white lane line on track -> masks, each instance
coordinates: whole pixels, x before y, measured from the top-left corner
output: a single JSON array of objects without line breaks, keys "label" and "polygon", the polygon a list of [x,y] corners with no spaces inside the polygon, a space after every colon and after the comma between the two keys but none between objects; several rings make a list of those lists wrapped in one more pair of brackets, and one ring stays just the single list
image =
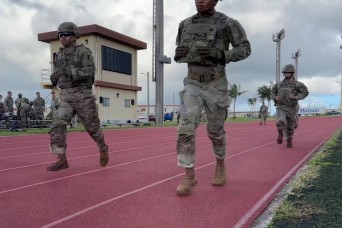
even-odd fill
[{"label": "white lane line on track", "polygon": [[[40,228],[48,228],[69,220],[88,212],[95,209],[108,204],[115,201],[128,196],[132,195],[161,184],[165,182],[169,181],[178,177],[184,175],[184,171],[183,173],[179,174],[173,176],[154,183],[126,193],[112,198],[108,200],[104,201],[100,203],[79,211],[75,213],[53,222],[45,225]],[[270,144],[274,144],[276,142],[270,142],[241,152],[237,154],[231,155],[233,156],[228,156],[226,159],[232,158],[246,153],[259,148],[266,146]],[[197,168],[195,168],[195,170],[199,170],[216,163],[216,161],[201,166]],[[175,153],[170,153],[173,154]]]},{"label": "white lane line on track", "polygon": [[[11,156],[5,157],[0,157],[0,160],[15,158],[29,156],[37,155],[42,154],[51,154],[51,152],[43,152],[39,153],[23,154]],[[250,136],[239,138],[226,141],[229,142],[245,139],[246,139],[258,136],[270,134],[272,134],[275,132],[268,132],[260,134],[251,136]],[[147,139],[143,139],[141,140],[129,141],[125,142],[109,143],[108,144],[109,146],[119,144],[137,142],[142,141],[140,142],[145,142],[146,140]],[[96,147],[96,145],[91,145],[93,146],[79,147],[75,148],[71,148],[69,149],[76,150],[88,148]],[[204,138],[208,139],[207,135],[202,137],[197,137],[197,139],[201,139]],[[173,139],[172,142],[172,143],[176,143]],[[152,139],[150,140],[156,141],[156,139]],[[13,149],[9,149],[7,150],[11,150]],[[171,138],[174,139],[174,137]],[[89,142],[89,141],[90,140],[86,141]],[[1,169],[0,172],[2,171]],[[37,145],[36,147],[38,147]],[[40,145],[39,147],[41,147]],[[19,149],[21,149],[20,147]]]},{"label": "white lane line on track", "polygon": [[[36,145],[38,146],[28,146],[13,148],[8,148],[0,149],[0,152],[5,151],[11,150],[26,149],[38,147],[41,147],[41,145]],[[4,143],[0,144],[3,146],[6,144],[10,144],[10,145],[14,144],[23,143],[41,143],[39,142],[49,143],[49,139],[43,141],[25,142],[18,142]],[[67,144],[76,144],[84,142],[92,142],[91,140],[87,139],[84,138],[86,137],[79,138],[81,139],[85,139],[81,141],[72,141],[72,139],[69,139],[67,140],[71,142]],[[168,135],[170,135],[166,133],[164,134],[158,133],[154,133],[156,134],[147,134],[143,136],[147,138],[144,140],[149,140],[148,136],[152,138],[151,140],[153,139],[152,136],[157,135],[157,136]],[[116,140],[121,139],[133,138],[133,135],[132,137],[128,136],[129,137],[125,136],[126,137],[117,137],[115,138]],[[115,143],[113,143],[111,144],[116,144],[121,143],[123,142],[119,142]],[[134,141],[136,141],[135,139]],[[140,141],[142,141],[141,139]]]},{"label": "white lane line on track", "polygon": [[[183,173],[165,179],[154,183],[124,194],[117,196],[105,201],[87,208],[65,217],[43,226],[40,228],[49,228],[79,216],[97,208],[103,206],[120,199],[140,192],[158,185],[183,175],[185,174]],[[290,174],[297,168],[304,163],[309,156],[321,146],[322,146],[324,142],[330,138],[334,133],[334,132],[325,139],[318,145],[303,159],[293,168],[291,170],[286,176]],[[270,196],[271,191],[275,191],[286,178],[284,176],[281,181],[279,181],[261,200],[256,204],[259,208]],[[255,147],[227,157],[226,159],[232,158],[246,153],[253,150],[269,145],[275,143],[274,141]],[[205,165],[199,167],[194,170],[202,169],[208,166],[215,164],[217,162],[212,162]],[[238,228],[242,227],[238,222],[233,228]],[[258,210],[255,208],[254,214]],[[244,223],[243,224],[249,220],[244,221],[243,219]],[[246,215],[250,213],[248,211]],[[247,216],[252,216],[252,214]],[[307,131],[301,132],[303,133]]]},{"label": "white lane line on track", "polygon": [[284,184],[287,179],[301,166],[306,162],[308,158],[322,146],[336,131],[334,131],[334,132],[324,139],[313,149],[298,163],[270,189],[270,191],[265,194],[245,215],[235,224],[233,228],[239,228],[244,227],[244,226],[253,216],[256,212],[264,206],[268,205],[264,205],[276,192],[279,187]]},{"label": "white lane line on track", "polygon": [[8,193],[11,192],[15,191],[32,187],[49,183],[67,179],[91,173],[97,172],[102,170],[109,169],[126,165],[133,164],[139,162],[145,161],[166,156],[173,154],[175,154],[175,152],[170,153],[166,154],[151,157],[137,160],[129,162],[119,164],[107,167],[80,173],[72,175],[54,179],[48,181],[40,182],[33,184],[28,185],[16,188],[3,191],[0,192],[0,194]]},{"label": "white lane line on track", "polygon": [[[175,144],[177,142],[173,141],[171,142],[161,144],[145,146],[141,147],[125,149],[109,152],[109,154],[114,153],[130,150],[134,150],[151,147],[156,146],[171,144]],[[47,162],[37,163],[35,164],[23,166],[16,167],[4,169],[1,169],[0,172],[8,171],[13,170],[25,168],[32,167],[49,163],[53,162],[54,161],[49,161]],[[250,136],[238,138],[237,139],[227,140],[227,142],[231,142],[241,140],[264,135],[273,133],[275,132],[267,132],[269,133],[264,133],[257,135]],[[71,158],[68,158],[68,160],[70,160],[86,158],[100,155],[97,153],[95,154]],[[29,156],[34,154],[28,154],[26,155],[19,155],[15,156],[7,157],[6,158],[15,158],[25,156]],[[50,152],[45,152],[41,153],[36,153],[33,155],[42,154],[50,154]],[[90,147],[83,147],[79,148],[75,148],[77,149],[81,149],[88,148]],[[197,139],[205,138],[209,138],[207,137],[198,137]],[[5,159],[5,158],[0,158],[0,160]],[[207,146],[210,146],[211,144],[210,145],[208,144]],[[90,146],[93,147],[97,147],[95,146]],[[107,145],[111,145],[113,144],[109,144]]]},{"label": "white lane line on track", "polygon": [[[170,142],[168,143],[163,143],[155,145],[156,144],[152,145],[144,146],[132,148],[118,150],[110,152],[108,153],[111,154],[127,151],[136,150],[138,150],[152,147],[165,145],[173,143],[174,142]],[[25,168],[41,165],[46,164],[53,162],[54,161],[49,161],[47,162],[37,163],[35,164],[23,166],[10,168],[5,169],[1,169],[0,172]],[[70,158],[67,159],[69,160],[73,160],[86,158],[95,156],[99,156],[99,154],[97,153],[95,154],[94,154],[82,156]],[[85,148],[87,148],[86,146]]]},{"label": "white lane line on track", "polygon": [[[22,157],[29,156],[45,154],[51,154],[51,152],[41,152],[39,153],[35,153],[27,154],[17,155],[5,157],[0,157],[0,160],[7,159]],[[98,146],[94,145],[94,142],[92,141],[91,141],[88,140],[83,142],[90,142],[93,144],[90,146],[80,147],[74,148],[70,148],[67,150],[76,150],[88,148],[95,148]],[[126,142],[108,143],[106,144],[109,146],[118,145],[116,144],[121,144],[132,143],[133,141],[128,141]],[[134,140],[135,143],[136,142],[145,142],[149,140],[147,139],[143,139],[141,140]],[[150,139],[154,141],[156,140],[154,139]],[[41,147],[41,146],[42,145],[38,146]],[[10,148],[9,150],[11,150]]]},{"label": "white lane line on track", "polygon": [[[177,153],[175,152],[171,152],[173,153],[169,153],[161,155],[151,157],[137,160],[129,162],[119,164],[107,167],[80,173],[72,175],[54,179],[48,181],[40,182],[15,188],[2,191],[0,193],[1,194],[7,193],[32,187],[49,183],[70,178],[80,176],[87,174],[96,172],[104,170],[131,164],[144,161],[162,157],[165,156],[174,155]],[[227,157],[226,159],[228,158],[232,158],[248,152],[265,146],[274,143],[274,141],[258,146],[252,148],[236,154]],[[201,149],[212,145],[210,144],[211,145],[206,145],[199,147],[197,147],[197,149]],[[214,163],[210,163],[208,164],[200,167],[202,167],[202,168],[212,164]],[[199,167],[195,170],[200,169]]]}]

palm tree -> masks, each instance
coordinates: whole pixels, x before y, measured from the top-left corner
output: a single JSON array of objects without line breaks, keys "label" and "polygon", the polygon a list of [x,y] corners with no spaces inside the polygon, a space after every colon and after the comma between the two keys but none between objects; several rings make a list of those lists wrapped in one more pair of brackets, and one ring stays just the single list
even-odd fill
[{"label": "palm tree", "polygon": [[254,106],[254,102],[253,98],[248,98],[247,102],[248,102],[249,107],[250,105],[250,111],[252,111]]},{"label": "palm tree", "polygon": [[254,111],[255,110],[255,106],[257,101],[257,98],[250,98],[247,100],[249,105],[250,105],[251,109],[251,111]]},{"label": "palm tree", "polygon": [[239,85],[233,84],[231,85],[230,86],[229,93],[229,97],[233,99],[234,99],[233,113],[233,117],[234,119],[236,118],[235,113],[235,109],[237,97],[241,95],[246,92],[248,91],[240,91],[241,87],[239,83]]},{"label": "palm tree", "polygon": [[267,100],[268,102],[268,106],[270,109],[271,112],[270,103],[270,102],[272,98],[272,93],[273,81],[272,83],[271,81],[269,85],[264,85],[258,88],[257,91],[259,97],[261,101],[263,101]]}]

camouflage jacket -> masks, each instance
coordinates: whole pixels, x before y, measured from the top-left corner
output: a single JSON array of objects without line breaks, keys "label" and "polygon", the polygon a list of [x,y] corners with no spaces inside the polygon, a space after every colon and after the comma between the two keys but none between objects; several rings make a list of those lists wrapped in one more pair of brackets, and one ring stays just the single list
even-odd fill
[{"label": "camouflage jacket", "polygon": [[[224,52],[225,62],[226,64],[230,62],[236,62],[247,58],[251,53],[251,45],[241,24],[237,21],[220,12],[215,12],[215,14],[211,16],[203,18],[198,18],[198,13],[180,22],[176,42],[176,46],[186,46],[190,47],[197,44],[203,45],[203,44],[209,47],[215,47]],[[229,49],[231,45],[233,49]]]},{"label": "camouflage jacket", "polygon": [[[278,82],[273,86],[272,91],[272,96],[274,100],[276,96],[280,96],[281,100],[277,102],[275,101],[276,105],[283,106],[296,106],[298,105],[298,101],[301,100],[305,99],[309,94],[307,87],[301,82],[294,80],[296,79],[287,80],[285,79],[279,82]],[[298,98],[298,100],[291,100],[288,95],[291,95],[299,97]]]},{"label": "camouflage jacket", "polygon": [[45,107],[45,101],[42,97],[38,97],[34,99],[33,102],[33,106],[34,108],[41,107]]},{"label": "camouflage jacket", "polygon": [[3,102],[1,100],[0,103],[0,113],[4,113],[5,111],[5,106]]},{"label": "camouflage jacket", "polygon": [[259,114],[260,115],[267,115],[268,109],[269,108],[265,105],[263,105],[260,107]]},{"label": "camouflage jacket", "polygon": [[11,112],[13,112],[13,107],[14,101],[13,103],[13,98],[9,96],[7,96],[4,101],[6,111]]},{"label": "camouflage jacket", "polygon": [[76,44],[66,48],[60,48],[59,52],[56,55],[54,61],[54,72],[63,72],[59,77],[57,83],[57,87],[63,89],[77,87],[87,87],[91,88],[94,82],[95,68],[94,61],[90,49],[82,45],[76,45]]}]

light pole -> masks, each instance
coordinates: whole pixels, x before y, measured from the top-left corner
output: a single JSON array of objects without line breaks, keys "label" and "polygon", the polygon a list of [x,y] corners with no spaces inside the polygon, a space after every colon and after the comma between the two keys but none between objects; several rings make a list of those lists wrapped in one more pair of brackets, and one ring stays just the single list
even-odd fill
[{"label": "light pole", "polygon": [[[341,86],[340,101],[340,110],[342,114],[342,64],[341,67]],[[340,45],[340,49],[342,49],[342,45]],[[342,36],[341,37],[342,39]]]},{"label": "light pole", "polygon": [[279,82],[280,80],[280,59],[281,45],[281,41],[285,36],[285,31],[283,28],[280,32],[275,35],[274,33],[273,36],[273,41],[277,43],[276,52],[276,82]]},{"label": "light pole", "polygon": [[294,53],[293,52],[292,57],[295,61],[295,71],[296,69],[295,77],[297,81],[298,79],[298,75],[299,77],[298,70],[298,59],[301,54],[301,50],[299,49]]},{"label": "light pole", "polygon": [[145,74],[147,77],[147,122],[149,122],[149,72],[145,73],[141,73],[141,74]]}]

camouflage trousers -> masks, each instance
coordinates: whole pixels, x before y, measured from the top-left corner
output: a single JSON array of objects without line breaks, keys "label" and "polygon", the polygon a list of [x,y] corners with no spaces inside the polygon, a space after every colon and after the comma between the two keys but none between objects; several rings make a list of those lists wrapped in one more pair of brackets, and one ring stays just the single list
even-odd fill
[{"label": "camouflage trousers", "polygon": [[94,96],[91,89],[70,88],[61,90],[59,96],[61,101],[58,106],[54,108],[53,113],[53,120],[52,127],[50,133],[50,148],[52,153],[59,154],[65,154],[67,145],[66,141],[67,137],[66,132],[66,127],[70,124],[73,117],[77,114],[81,122],[90,136],[96,143],[99,150],[104,150],[106,146],[103,133],[100,127],[100,122]]},{"label": "camouflage trousers", "polygon": [[226,156],[226,141],[224,125],[228,112],[228,108],[230,101],[228,97],[228,83],[225,76],[211,82],[203,83],[186,78],[184,81],[184,90],[180,92],[180,111],[181,115],[178,127],[177,144],[178,165],[187,168],[192,168],[195,164],[195,154],[196,150],[195,143],[195,133],[200,122],[202,110],[204,109],[207,117],[207,134],[212,143],[214,155],[219,159],[224,159]]},{"label": "camouflage trousers", "polygon": [[298,107],[296,106],[282,106],[278,105],[277,108],[277,119],[276,124],[278,132],[280,132],[285,131],[286,137],[289,138],[293,137],[295,126],[297,125],[298,119]]},{"label": "camouflage trousers", "polygon": [[44,119],[44,115],[45,107],[43,106],[36,106],[35,109],[36,116],[40,118],[40,119]]},{"label": "camouflage trousers", "polygon": [[27,104],[25,107],[23,103],[23,107],[20,108],[20,115],[21,127],[25,127],[23,128],[29,127],[30,118],[29,117],[29,107]]}]

